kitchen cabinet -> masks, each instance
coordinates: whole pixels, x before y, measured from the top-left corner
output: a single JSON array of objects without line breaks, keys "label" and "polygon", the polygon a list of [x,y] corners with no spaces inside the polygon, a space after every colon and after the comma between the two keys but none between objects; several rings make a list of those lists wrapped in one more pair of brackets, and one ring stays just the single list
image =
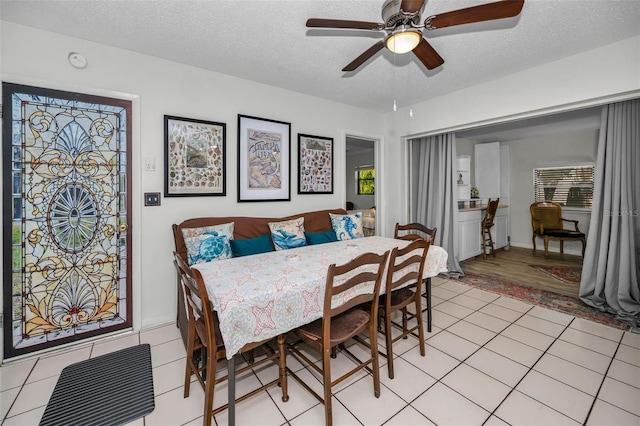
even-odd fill
[{"label": "kitchen cabinet", "polygon": [[508,215],[508,207],[499,208],[498,209],[494,218],[494,226],[491,232],[494,243],[495,249],[507,247],[509,244],[509,238]]},{"label": "kitchen cabinet", "polygon": [[[474,207],[461,209],[458,215],[458,227],[459,231],[458,240],[458,260],[461,261],[482,254],[481,222],[486,213],[486,205]],[[508,206],[504,205],[500,205],[494,218],[494,226],[491,231],[495,249],[508,247],[509,243],[509,239],[508,232],[509,228],[508,217]]]},{"label": "kitchen cabinet", "polygon": [[481,254],[481,228],[482,212],[479,210],[465,211],[461,211],[458,216],[459,228],[458,260],[461,261]]}]

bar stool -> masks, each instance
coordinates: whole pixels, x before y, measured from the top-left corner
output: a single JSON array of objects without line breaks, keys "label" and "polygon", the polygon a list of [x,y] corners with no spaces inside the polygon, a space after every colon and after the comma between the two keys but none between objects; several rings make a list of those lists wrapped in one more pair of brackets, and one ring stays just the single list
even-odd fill
[{"label": "bar stool", "polygon": [[495,259],[495,251],[494,242],[491,233],[491,229],[494,225],[494,219],[497,209],[499,202],[499,198],[495,199],[493,202],[490,198],[488,201],[486,213],[481,223],[482,246],[483,252],[483,259],[486,259],[487,253],[487,248],[489,248],[490,252]]}]

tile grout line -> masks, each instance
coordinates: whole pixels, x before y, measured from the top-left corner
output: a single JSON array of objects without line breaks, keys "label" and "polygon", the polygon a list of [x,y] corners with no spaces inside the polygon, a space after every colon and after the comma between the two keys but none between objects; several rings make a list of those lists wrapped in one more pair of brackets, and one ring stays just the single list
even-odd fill
[{"label": "tile grout line", "polygon": [[[607,369],[603,375],[603,378],[597,391],[590,408],[585,419],[584,423],[585,425],[589,418],[598,399],[601,390],[605,380],[606,380],[608,373],[622,343],[622,339],[624,338],[624,332],[620,338],[616,350],[612,356],[609,363]],[[625,411],[628,411],[613,404],[610,404]]]},{"label": "tile grout line", "polygon": [[[554,340],[542,353],[538,358],[531,366],[528,370],[520,379],[511,389],[502,401],[496,407],[491,413],[490,417],[495,416],[504,421],[504,420],[495,414],[495,413],[499,408],[514,391],[521,392],[516,390],[516,388],[534,369],[535,365],[547,354],[549,349],[559,338],[559,336],[553,339]],[[541,401],[539,401],[529,395],[522,393],[526,396],[538,402],[544,406],[574,421],[570,416],[551,407]],[[569,327],[575,318],[575,316],[565,327],[563,331],[569,328]]]}]

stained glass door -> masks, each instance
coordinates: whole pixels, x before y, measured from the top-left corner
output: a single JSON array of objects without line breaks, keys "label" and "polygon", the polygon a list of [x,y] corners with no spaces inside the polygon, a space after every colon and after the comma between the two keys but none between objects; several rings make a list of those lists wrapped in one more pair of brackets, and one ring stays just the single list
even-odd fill
[{"label": "stained glass door", "polygon": [[123,100],[3,83],[3,217],[4,357],[8,358],[131,326],[130,227],[130,186],[129,182],[131,117],[131,102]]}]

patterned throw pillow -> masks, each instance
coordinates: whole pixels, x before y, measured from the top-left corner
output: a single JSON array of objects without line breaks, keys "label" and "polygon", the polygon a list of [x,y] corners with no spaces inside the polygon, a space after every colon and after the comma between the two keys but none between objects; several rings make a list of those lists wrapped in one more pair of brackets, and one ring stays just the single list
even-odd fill
[{"label": "patterned throw pillow", "polygon": [[304,217],[300,217],[292,220],[280,222],[272,222],[268,223],[271,233],[273,243],[276,251],[299,247],[307,245],[306,239],[304,233]]},{"label": "patterned throw pillow", "polygon": [[337,239],[341,241],[359,238],[363,238],[362,213],[358,212],[353,214],[347,215],[329,214],[331,219],[332,226],[337,236]]},{"label": "patterned throw pillow", "polygon": [[187,250],[188,260],[189,265],[208,262],[215,260],[227,259],[232,257],[232,253],[229,240],[233,239],[234,222],[225,224],[198,228],[191,228],[181,229]]}]

